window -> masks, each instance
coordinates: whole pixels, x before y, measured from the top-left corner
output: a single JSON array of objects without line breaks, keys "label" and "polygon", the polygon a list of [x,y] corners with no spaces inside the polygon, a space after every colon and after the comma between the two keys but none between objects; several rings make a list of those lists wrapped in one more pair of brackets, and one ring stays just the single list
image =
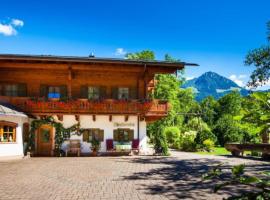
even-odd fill
[{"label": "window", "polygon": [[95,139],[100,141],[100,142],[104,141],[104,130],[98,129],[85,129],[85,131],[83,133],[83,141],[86,142],[91,142],[95,137]]},{"label": "window", "polygon": [[9,96],[21,96],[19,97],[27,96],[26,91],[26,84],[0,84],[0,95]]},{"label": "window", "polygon": [[18,85],[14,84],[9,84],[11,85],[6,85],[5,88],[5,95],[8,96],[18,96]]},{"label": "window", "polygon": [[16,142],[16,128],[17,124],[10,122],[1,121],[0,124],[0,143],[3,142]]},{"label": "window", "polygon": [[48,98],[60,98],[61,94],[60,91],[60,87],[49,86],[48,93]]},{"label": "window", "polygon": [[119,89],[118,87],[118,99],[128,99],[129,97],[129,88],[120,87]]},{"label": "window", "polygon": [[99,87],[88,87],[88,99],[94,100],[98,100],[100,97],[100,92]]},{"label": "window", "polygon": [[114,131],[114,135],[113,137],[114,141],[121,142],[129,142],[133,140],[134,138],[134,130],[130,129],[117,129],[115,130]]}]

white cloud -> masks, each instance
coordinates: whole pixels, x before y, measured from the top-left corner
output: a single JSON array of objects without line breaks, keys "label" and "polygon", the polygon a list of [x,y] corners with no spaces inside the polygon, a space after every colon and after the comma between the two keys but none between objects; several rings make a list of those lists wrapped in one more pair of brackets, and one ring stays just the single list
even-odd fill
[{"label": "white cloud", "polygon": [[24,26],[24,22],[22,20],[16,19],[12,19],[11,24],[15,26],[21,27]]},{"label": "white cloud", "polygon": [[0,22],[0,34],[3,34],[5,36],[9,36],[16,35],[17,33],[17,32],[13,26],[9,24],[5,25],[7,24],[1,24]]},{"label": "white cloud", "polygon": [[186,77],[186,80],[191,80],[195,78],[196,77]]},{"label": "white cloud", "polygon": [[12,36],[17,34],[16,26],[17,27],[22,27],[24,24],[25,23],[21,20],[17,19],[13,19],[8,23],[1,23],[0,21],[0,34],[4,35],[5,36]]},{"label": "white cloud", "polygon": [[248,76],[244,74],[239,75],[231,74],[233,75],[229,76],[229,80],[230,79],[235,82],[238,86],[243,87],[245,86],[245,80],[242,79],[244,79]]},{"label": "white cloud", "polygon": [[117,56],[121,56],[127,54],[127,52],[122,48],[117,48],[115,52],[116,57]]}]

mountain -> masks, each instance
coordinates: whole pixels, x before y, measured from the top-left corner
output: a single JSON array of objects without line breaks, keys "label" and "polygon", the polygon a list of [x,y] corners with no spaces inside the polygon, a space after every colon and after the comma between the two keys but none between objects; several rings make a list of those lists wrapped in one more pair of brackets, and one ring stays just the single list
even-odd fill
[{"label": "mountain", "polygon": [[196,94],[196,100],[200,101],[206,97],[208,96],[212,96],[217,99],[229,93],[234,90],[238,90],[239,91],[241,95],[245,96],[249,94],[249,91],[239,86],[234,82],[233,81],[214,72],[206,72],[199,77],[191,80],[186,81],[182,86],[182,88],[189,88],[189,87],[193,88],[193,89]]}]

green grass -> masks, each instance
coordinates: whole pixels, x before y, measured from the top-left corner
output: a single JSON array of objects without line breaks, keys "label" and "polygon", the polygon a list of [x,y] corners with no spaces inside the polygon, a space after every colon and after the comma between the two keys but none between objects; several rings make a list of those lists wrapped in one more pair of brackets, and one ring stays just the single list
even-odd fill
[{"label": "green grass", "polygon": [[223,147],[216,147],[215,146],[214,151],[210,152],[195,152],[202,155],[228,155],[232,154]]}]

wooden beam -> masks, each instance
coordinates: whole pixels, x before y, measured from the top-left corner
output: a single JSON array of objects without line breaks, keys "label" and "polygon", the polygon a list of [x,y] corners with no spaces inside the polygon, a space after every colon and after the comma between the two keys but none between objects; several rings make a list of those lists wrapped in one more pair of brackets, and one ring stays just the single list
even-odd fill
[{"label": "wooden beam", "polygon": [[80,115],[75,115],[76,122],[77,120],[79,123],[80,118]]},{"label": "wooden beam", "polygon": [[94,121],[96,121],[96,115],[92,115],[93,122]]},{"label": "wooden beam", "polygon": [[111,123],[112,119],[112,115],[109,115],[109,120]]},{"label": "wooden beam", "polygon": [[59,121],[63,121],[63,115],[57,115],[57,117]]},{"label": "wooden beam", "polygon": [[125,117],[125,122],[127,122],[129,118],[129,116],[127,114]]}]

